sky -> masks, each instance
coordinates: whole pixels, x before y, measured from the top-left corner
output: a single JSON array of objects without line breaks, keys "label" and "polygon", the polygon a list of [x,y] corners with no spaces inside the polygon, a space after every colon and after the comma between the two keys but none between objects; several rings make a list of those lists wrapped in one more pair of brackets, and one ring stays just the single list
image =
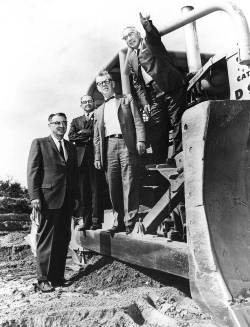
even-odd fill
[{"label": "sky", "polygon": [[[26,170],[28,154],[31,142],[35,138],[49,135],[47,120],[48,114],[56,112],[66,112],[69,122],[74,117],[81,115],[80,104],[80,96],[85,93],[98,72],[104,67],[125,44],[121,39],[121,32],[125,26],[134,25],[143,33],[139,20],[139,12],[150,15],[155,25],[160,29],[181,15],[181,8],[185,5],[192,5],[197,9],[205,4],[213,3],[208,0],[173,1],[159,0],[127,0],[123,2],[119,0],[90,0],[0,0],[0,38],[1,42],[0,61],[0,108],[1,112],[0,129],[0,179],[11,178],[26,187]],[[226,53],[236,45],[235,29],[228,15],[222,12],[217,12],[197,21],[198,38],[201,52],[214,53]],[[185,43],[183,29],[168,34],[163,40],[168,50],[185,51]],[[235,0],[234,2],[244,13],[250,25],[250,7],[249,0]],[[223,0],[217,0],[217,4]]]}]

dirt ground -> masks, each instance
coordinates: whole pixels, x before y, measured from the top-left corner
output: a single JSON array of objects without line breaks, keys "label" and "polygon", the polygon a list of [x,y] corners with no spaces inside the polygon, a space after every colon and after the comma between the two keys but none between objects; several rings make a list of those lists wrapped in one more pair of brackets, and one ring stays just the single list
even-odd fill
[{"label": "dirt ground", "polygon": [[216,327],[210,317],[199,308],[190,297],[188,281],[172,276],[135,267],[92,253],[88,254],[87,264],[80,269],[68,257],[67,264],[66,277],[72,279],[72,285],[66,288],[57,288],[53,293],[43,294],[35,291],[34,286],[36,279],[36,271],[35,260],[24,240],[25,232],[2,233],[0,237],[0,326],[5,327],[13,326],[32,327],[48,326],[59,327],[74,327],[78,326],[89,327],[105,326],[110,327],[133,327],[137,326],[148,327],[160,326],[199,327]]}]

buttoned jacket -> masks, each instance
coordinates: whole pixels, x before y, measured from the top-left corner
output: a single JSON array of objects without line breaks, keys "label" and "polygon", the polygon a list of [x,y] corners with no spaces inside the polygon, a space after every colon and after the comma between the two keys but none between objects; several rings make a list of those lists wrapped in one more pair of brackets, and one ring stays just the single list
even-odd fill
[{"label": "buttoned jacket", "polygon": [[[93,130],[94,120],[94,116],[93,116],[89,119],[86,118],[84,114],[81,116],[76,118],[72,120],[68,136],[70,141],[74,143],[76,145],[77,155],[78,167],[80,167],[86,155],[86,147],[92,148],[92,149],[89,149],[88,154],[93,153]],[[81,131],[81,133],[77,132]]]},{"label": "buttoned jacket", "polygon": [[40,199],[43,207],[50,209],[58,209],[62,207],[67,192],[69,204],[73,209],[74,200],[79,198],[77,183],[77,160],[75,147],[71,143],[64,139],[64,143],[68,158],[66,163],[60,154],[56,145],[51,136],[43,138],[38,138],[33,140],[30,151],[28,160],[27,175],[28,189],[30,197],[30,200],[36,199]]},{"label": "buttoned jacket", "polygon": [[146,98],[145,85],[139,67],[140,64],[145,71],[149,74],[163,92],[165,92],[169,95],[174,97],[177,92],[184,87],[184,83],[182,75],[174,65],[168,53],[161,40],[160,34],[151,21],[147,22],[151,25],[151,30],[150,32],[145,29],[147,35],[142,40],[140,51],[138,57],[136,51],[132,51],[128,59],[128,68],[132,76],[133,81],[133,85],[136,91],[138,97],[142,105],[149,104]]}]

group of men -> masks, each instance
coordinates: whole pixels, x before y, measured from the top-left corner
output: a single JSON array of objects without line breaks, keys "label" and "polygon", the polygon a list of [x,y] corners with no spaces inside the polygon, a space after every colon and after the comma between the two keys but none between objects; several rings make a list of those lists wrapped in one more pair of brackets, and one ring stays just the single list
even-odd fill
[{"label": "group of men", "polygon": [[105,172],[114,215],[113,227],[106,232],[113,234],[124,230],[128,235],[133,231],[139,207],[138,157],[145,153],[147,142],[151,145],[155,162],[159,163],[166,162],[173,168],[173,159],[168,157],[168,136],[170,128],[173,128],[174,155],[181,150],[181,140],[180,119],[185,107],[184,84],[182,76],[170,61],[166,50],[161,41],[160,35],[148,17],[139,15],[147,36],[143,39],[134,27],[126,27],[123,32],[123,37],[131,51],[128,61],[128,71],[131,76],[136,99],[130,95],[119,96],[115,92],[115,83],[108,71],[102,71],[96,78],[96,85],[99,92],[103,95],[104,101],[102,105],[95,109],[94,99],[89,95],[84,95],[81,99],[82,115],[71,122],[68,141],[63,138],[67,129],[67,119],[64,113],[50,114],[48,123],[51,133],[49,137],[35,139],[31,146],[28,162],[28,186],[32,207],[41,212],[41,219],[38,231],[37,251],[38,287],[42,292],[52,291],[57,286],[67,286],[64,274],[67,251],[70,239],[71,221],[72,215],[83,220],[80,230],[99,229],[103,220],[103,182],[102,171]]}]

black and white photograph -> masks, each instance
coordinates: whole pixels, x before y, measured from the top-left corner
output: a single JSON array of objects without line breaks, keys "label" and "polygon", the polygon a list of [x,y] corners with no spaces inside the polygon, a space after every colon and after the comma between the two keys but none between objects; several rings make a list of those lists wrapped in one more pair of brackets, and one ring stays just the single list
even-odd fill
[{"label": "black and white photograph", "polygon": [[250,2],[246,0],[181,0],[171,1],[129,0],[125,1],[41,0],[0,0],[0,105],[1,109],[0,152],[0,327],[250,327]]}]

